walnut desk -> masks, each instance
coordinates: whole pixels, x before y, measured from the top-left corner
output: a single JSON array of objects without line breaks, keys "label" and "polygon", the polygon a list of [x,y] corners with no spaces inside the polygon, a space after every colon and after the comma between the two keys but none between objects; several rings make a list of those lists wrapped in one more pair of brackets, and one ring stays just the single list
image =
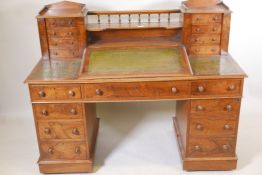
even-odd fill
[{"label": "walnut desk", "polygon": [[[40,60],[26,80],[29,86],[34,116],[40,154],[38,164],[42,173],[61,173],[92,172],[95,145],[100,119],[96,118],[96,103],[103,102],[147,101],[162,100],[177,100],[176,116],[173,120],[176,138],[178,142],[184,169],[189,171],[198,170],[230,170],[235,169],[237,164],[236,145],[240,106],[245,74],[227,51],[228,47],[230,23],[230,10],[223,3],[207,8],[188,8],[184,2],[181,9],[171,10],[131,11],[87,11],[84,4],[65,1],[45,6],[37,17],[42,55]],[[92,19],[97,22],[92,24]]]}]

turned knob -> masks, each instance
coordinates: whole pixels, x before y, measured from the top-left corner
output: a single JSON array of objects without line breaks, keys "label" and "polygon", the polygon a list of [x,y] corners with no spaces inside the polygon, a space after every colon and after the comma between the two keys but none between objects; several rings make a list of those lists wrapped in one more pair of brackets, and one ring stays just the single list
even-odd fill
[{"label": "turned knob", "polygon": [[75,153],[78,154],[82,153],[81,152],[81,151],[80,147],[76,147],[75,149]]},{"label": "turned knob", "polygon": [[42,110],[41,113],[42,115],[47,116],[48,116],[48,111],[46,110]]},{"label": "turned knob", "polygon": [[232,91],[235,90],[235,85],[229,85],[228,87],[228,91]]},{"label": "turned knob", "polygon": [[172,87],[171,91],[174,93],[177,93],[177,88],[176,87]]},{"label": "turned knob", "polygon": [[50,128],[45,128],[44,130],[45,134],[50,134],[51,132]]},{"label": "turned knob", "polygon": [[71,25],[74,23],[71,21],[69,21],[68,24]]},{"label": "turned knob", "polygon": [[47,94],[43,91],[41,91],[38,93],[40,97],[45,97],[46,95]]},{"label": "turned knob", "polygon": [[200,17],[196,17],[196,21],[200,21],[201,18]]},{"label": "turned knob", "polygon": [[96,89],[95,93],[96,91],[96,95],[101,96],[103,95],[103,91],[100,89]]},{"label": "turned knob", "polygon": [[225,109],[228,111],[232,111],[232,107],[233,109],[232,105],[229,104],[225,106]]},{"label": "turned knob", "polygon": [[203,111],[204,109],[204,107],[200,105],[199,104],[196,108],[197,111]]},{"label": "turned knob", "polygon": [[202,130],[203,128],[204,127],[200,124],[197,124],[196,127],[197,130]]},{"label": "turned knob", "polygon": [[216,38],[213,38],[210,40],[215,41],[216,41]]},{"label": "turned knob", "polygon": [[51,147],[48,148],[48,153],[51,154],[53,154],[53,148]]},{"label": "turned knob", "polygon": [[195,145],[194,148],[195,151],[200,151],[200,149],[201,149],[199,145]]},{"label": "turned knob", "polygon": [[230,130],[231,129],[230,125],[226,124],[224,126],[225,131],[226,130]]},{"label": "turned knob", "polygon": [[201,50],[198,48],[194,50],[196,51],[194,52],[199,52]]},{"label": "turned knob", "polygon": [[215,21],[219,19],[219,17],[218,16],[214,16],[213,19],[213,21]]},{"label": "turned knob", "polygon": [[206,89],[202,86],[198,86],[197,88],[198,92],[204,92],[205,90]]},{"label": "turned knob", "polygon": [[197,42],[201,40],[199,38],[195,38],[195,42]]},{"label": "turned knob", "polygon": [[196,32],[200,32],[202,30],[200,28],[196,28]]},{"label": "turned knob", "polygon": [[70,108],[70,112],[72,115],[76,115],[77,113],[77,111],[76,110],[72,108],[71,110]]},{"label": "turned knob", "polygon": [[68,35],[72,36],[74,34],[72,32],[68,32]]},{"label": "turned knob", "polygon": [[229,148],[229,146],[227,145],[222,145],[222,149],[224,150],[228,150]]},{"label": "turned knob", "polygon": [[56,35],[56,32],[53,32],[53,35]]},{"label": "turned knob", "polygon": [[213,32],[217,31],[218,29],[217,28],[213,28]]},{"label": "turned knob", "polygon": [[69,96],[73,97],[74,95],[75,97],[75,92],[71,90],[68,92]]},{"label": "turned knob", "polygon": [[72,130],[72,134],[77,135],[79,135],[80,134],[78,129],[77,128],[73,128]]}]

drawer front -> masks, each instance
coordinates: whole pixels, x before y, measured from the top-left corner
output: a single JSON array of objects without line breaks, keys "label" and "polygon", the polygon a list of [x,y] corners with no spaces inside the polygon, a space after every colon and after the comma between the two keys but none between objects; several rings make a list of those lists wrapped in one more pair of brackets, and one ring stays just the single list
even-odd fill
[{"label": "drawer front", "polygon": [[203,96],[241,96],[242,92],[242,88],[241,81],[240,79],[230,79],[226,80],[204,80],[192,81],[191,84],[191,94],[194,98],[195,95],[196,97]]},{"label": "drawer front", "polygon": [[58,141],[60,142],[42,142],[40,145],[41,159],[46,160],[83,160],[88,158],[87,154],[87,150],[86,145],[84,142],[62,142]]},{"label": "drawer front", "polygon": [[52,49],[66,49],[64,48],[71,49],[78,49],[78,41],[74,39],[70,39],[54,38],[50,38],[48,39],[49,43],[49,48]]},{"label": "drawer front", "polygon": [[226,135],[230,135],[234,136],[236,135],[237,125],[237,120],[233,119],[218,119],[206,118],[204,119],[190,119],[189,130],[190,137],[191,136],[214,136],[221,137],[221,136],[225,137]]},{"label": "drawer front", "polygon": [[76,19],[72,18],[48,18],[50,19],[46,19],[47,26],[50,28],[51,27],[76,27]]},{"label": "drawer front", "polygon": [[196,44],[219,44],[220,42],[220,35],[218,34],[204,35],[206,34],[193,34],[191,38],[191,43]]},{"label": "drawer front", "polygon": [[75,49],[66,50],[64,49],[52,49],[51,51],[50,49],[50,54],[51,58],[73,58],[80,57],[79,52],[79,50]]},{"label": "drawer front", "polygon": [[30,92],[32,101],[37,100],[62,100],[73,99],[77,99],[81,98],[81,95],[80,86],[76,85],[31,85],[30,88]]},{"label": "drawer front", "polygon": [[222,99],[202,100],[191,100],[191,106],[190,113],[192,114],[191,117],[206,118],[210,117],[212,118],[217,117],[221,118],[221,116],[226,117],[238,117],[240,108],[241,101],[242,100],[238,98],[234,99],[227,98],[229,99]]},{"label": "drawer front", "polygon": [[191,48],[190,53],[194,55],[216,55],[220,54],[220,46],[218,45],[208,45],[202,46],[198,45],[195,45],[191,46]]},{"label": "drawer front", "polygon": [[211,137],[209,138],[190,138],[189,141],[187,152],[187,157],[228,157],[235,156],[235,152],[236,140],[235,138],[217,138]]},{"label": "drawer front", "polygon": [[222,22],[222,14],[192,14],[192,24],[205,24],[220,23]]},{"label": "drawer front", "polygon": [[192,33],[199,34],[206,34],[208,33],[213,34],[220,34],[221,32],[221,25],[219,24],[216,24],[212,25],[198,25],[192,26]]},{"label": "drawer front", "polygon": [[81,121],[57,121],[44,121],[42,122],[38,122],[38,131],[40,139],[40,140],[57,139],[84,139],[85,137],[83,122]]},{"label": "drawer front", "polygon": [[49,37],[56,37],[69,38],[73,38],[78,36],[78,29],[73,27],[69,27],[67,28],[56,28],[47,30],[47,33]]},{"label": "drawer front", "polygon": [[82,86],[83,97],[87,99],[102,101],[105,100],[130,100],[135,99],[133,100],[142,99],[164,99],[183,98],[188,97],[190,89],[190,83],[185,81],[183,82],[147,82],[125,83],[114,83],[108,84],[110,83],[102,84],[104,83],[98,84],[87,84]]},{"label": "drawer front", "polygon": [[83,114],[82,105],[80,104],[74,103],[70,103],[68,104],[33,104],[34,114],[35,118],[38,120],[47,120],[66,119],[79,119],[83,118]]}]

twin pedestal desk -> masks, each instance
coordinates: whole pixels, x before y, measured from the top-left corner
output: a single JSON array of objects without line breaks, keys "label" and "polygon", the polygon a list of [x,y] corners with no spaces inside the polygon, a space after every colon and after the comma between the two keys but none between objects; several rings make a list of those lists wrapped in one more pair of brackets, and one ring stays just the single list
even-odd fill
[{"label": "twin pedestal desk", "polygon": [[46,6],[39,12],[37,17],[42,55],[40,60],[26,80],[29,86],[40,153],[38,164],[42,173],[63,173],[92,172],[94,160],[94,151],[99,125],[99,120],[96,116],[96,103],[103,102],[147,101],[166,100],[177,100],[175,117],[173,118],[174,134],[178,142],[184,170],[192,171],[197,170],[230,170],[235,169],[237,164],[236,145],[240,107],[245,74],[229,54],[228,49],[230,22],[230,11],[227,6],[222,3],[208,8],[189,8],[184,2],[180,9],[170,10],[128,11],[87,11],[84,4],[64,1]]}]

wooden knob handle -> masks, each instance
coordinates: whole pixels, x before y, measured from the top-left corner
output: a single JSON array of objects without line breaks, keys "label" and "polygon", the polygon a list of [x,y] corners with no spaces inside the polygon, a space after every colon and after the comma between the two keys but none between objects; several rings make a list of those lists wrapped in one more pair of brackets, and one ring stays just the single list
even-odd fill
[{"label": "wooden knob handle", "polygon": [[45,97],[46,95],[47,94],[43,91],[39,91],[39,93],[38,93],[40,97]]},{"label": "wooden knob handle", "polygon": [[68,92],[69,96],[71,96],[71,97],[75,96],[75,92],[71,90],[69,91]]},{"label": "wooden knob handle", "polygon": [[196,28],[196,32],[200,32],[202,30],[200,28]]},{"label": "wooden knob handle", "polygon": [[41,113],[43,116],[48,116],[48,111],[46,110],[42,110]]},{"label": "wooden knob handle", "polygon": [[228,111],[232,111],[232,107],[233,109],[232,105],[229,104],[225,106],[225,109]]},{"label": "wooden knob handle", "polygon": [[196,21],[200,21],[202,19],[200,17],[196,17]]},{"label": "wooden knob handle", "polygon": [[77,111],[76,110],[72,108],[71,110],[70,108],[70,112],[72,115],[76,115],[77,113]]},{"label": "wooden knob handle", "polygon": [[227,145],[222,145],[222,149],[224,150],[228,150],[229,148],[229,146]]},{"label": "wooden knob handle", "polygon": [[48,148],[48,153],[51,154],[53,154],[53,148],[51,147]]},{"label": "wooden knob handle", "polygon": [[219,19],[219,17],[218,16],[214,16],[213,19],[213,21],[215,21]]},{"label": "wooden knob handle", "polygon": [[194,148],[195,151],[200,151],[201,147],[199,145],[195,145]]},{"label": "wooden knob handle", "polygon": [[226,130],[230,130],[231,129],[230,125],[226,124],[224,126],[225,131]]},{"label": "wooden knob handle", "polygon": [[203,130],[203,126],[201,124],[197,124],[196,127],[197,130]]},{"label": "wooden knob handle", "polygon": [[51,129],[49,128],[45,128],[44,130],[45,134],[49,134],[47,135],[51,134]]},{"label": "wooden knob handle", "polygon": [[197,88],[198,92],[204,92],[205,90],[204,86],[198,86]]},{"label": "wooden knob handle", "polygon": [[101,96],[103,95],[103,91],[100,89],[96,89],[96,95]]},{"label": "wooden knob handle", "polygon": [[218,30],[215,26],[213,29],[213,33],[214,32]]},{"label": "wooden knob handle", "polygon": [[68,35],[72,36],[73,34],[73,32],[68,32]]},{"label": "wooden knob handle", "polygon": [[215,38],[210,39],[214,42],[215,41],[217,41],[217,39]]},{"label": "wooden knob handle", "polygon": [[197,42],[201,40],[199,38],[195,38],[195,42]]},{"label": "wooden knob handle", "polygon": [[80,147],[76,147],[75,149],[75,153],[78,154],[82,153],[81,152],[81,151]]},{"label": "wooden knob handle", "polygon": [[79,135],[80,134],[78,129],[77,128],[73,128],[72,130],[72,134],[77,135]]},{"label": "wooden knob handle", "polygon": [[236,85],[229,85],[228,87],[228,91],[234,91],[236,87],[234,86]]},{"label": "wooden knob handle", "polygon": [[177,88],[176,87],[172,87],[171,89],[172,93],[177,93]]},{"label": "wooden knob handle", "polygon": [[196,108],[197,111],[204,111],[204,107],[200,105],[199,104]]}]

